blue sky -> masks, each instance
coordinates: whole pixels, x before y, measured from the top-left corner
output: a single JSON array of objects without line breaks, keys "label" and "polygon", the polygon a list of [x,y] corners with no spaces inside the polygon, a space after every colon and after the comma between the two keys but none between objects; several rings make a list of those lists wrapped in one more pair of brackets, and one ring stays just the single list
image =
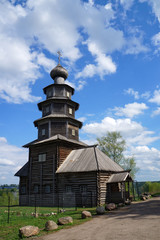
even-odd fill
[{"label": "blue sky", "polygon": [[42,116],[38,110],[37,103],[45,98],[42,89],[53,82],[49,75],[50,70],[57,65],[58,60],[57,51],[62,50],[61,64],[70,72],[66,83],[72,85],[75,89],[73,100],[81,104],[76,114],[76,118],[83,121],[83,127],[80,131],[80,140],[90,144],[96,143],[96,138],[105,135],[107,131],[120,131],[127,144],[126,156],[134,156],[140,170],[136,177],[137,181],[160,181],[160,69],[160,0],[121,0],[107,1],[53,0],[28,1],[0,0],[0,108],[1,112],[0,125],[0,184],[8,183],[18,183],[18,178],[13,175],[28,159],[28,150],[21,147],[23,145],[37,138],[37,131],[32,122]]}]

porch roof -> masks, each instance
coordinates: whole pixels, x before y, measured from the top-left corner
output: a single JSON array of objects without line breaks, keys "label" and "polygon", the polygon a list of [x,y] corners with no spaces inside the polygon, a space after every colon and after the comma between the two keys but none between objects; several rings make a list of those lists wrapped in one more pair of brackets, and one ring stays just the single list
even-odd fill
[{"label": "porch roof", "polygon": [[129,172],[122,172],[120,173],[112,174],[109,179],[107,183],[117,183],[120,182],[118,183],[128,181],[133,181],[131,175],[130,176]]}]

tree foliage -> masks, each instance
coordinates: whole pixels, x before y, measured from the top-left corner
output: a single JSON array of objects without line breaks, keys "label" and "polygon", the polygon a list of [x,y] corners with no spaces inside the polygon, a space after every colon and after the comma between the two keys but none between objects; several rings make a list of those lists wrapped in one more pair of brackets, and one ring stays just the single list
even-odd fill
[{"label": "tree foliage", "polygon": [[160,193],[160,182],[145,182],[145,184],[141,187],[141,191],[144,192],[148,192],[152,194],[156,193]]},{"label": "tree foliage", "polygon": [[121,132],[112,131],[114,132],[108,132],[107,135],[97,139],[99,147],[99,149],[118,164],[125,170],[127,170],[131,169],[130,175],[131,173],[132,178],[134,178],[136,173],[139,169],[136,166],[135,158],[132,156],[131,158],[127,158],[124,156],[124,152],[126,149],[126,143],[124,139],[122,137],[120,133]]}]

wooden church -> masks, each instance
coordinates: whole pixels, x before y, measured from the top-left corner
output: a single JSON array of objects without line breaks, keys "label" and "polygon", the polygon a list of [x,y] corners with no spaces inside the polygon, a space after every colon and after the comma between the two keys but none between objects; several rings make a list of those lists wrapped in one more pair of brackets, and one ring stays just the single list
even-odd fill
[{"label": "wooden church", "polygon": [[129,198],[129,186],[126,192],[126,182],[132,181],[129,172],[124,170],[117,164],[108,157],[95,146],[89,146],[79,140],[79,129],[83,126],[81,122],[75,118],[75,111],[79,109],[79,104],[71,99],[75,89],[64,83],[68,76],[68,71],[59,64],[49,73],[51,77],[55,82],[43,89],[46,99],[38,104],[38,108],[42,113],[42,117],[34,121],[34,125],[38,130],[38,138],[23,146],[29,149],[29,155],[28,162],[14,175],[20,177],[19,186],[19,204],[25,206],[31,206],[35,204],[35,197],[38,206],[67,206],[71,205],[82,206],[94,206],[103,204],[107,202],[122,202]]}]

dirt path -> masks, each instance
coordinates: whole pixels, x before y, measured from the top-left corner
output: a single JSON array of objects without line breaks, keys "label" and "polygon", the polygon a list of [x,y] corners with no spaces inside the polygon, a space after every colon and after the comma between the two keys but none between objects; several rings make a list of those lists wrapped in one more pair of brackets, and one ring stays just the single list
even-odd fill
[{"label": "dirt path", "polygon": [[145,202],[135,203],[128,207],[125,207],[119,210],[114,211],[101,216],[97,216],[90,221],[78,226],[68,229],[63,229],[58,232],[41,237],[35,239],[40,240],[125,240],[160,240],[160,197],[155,198]]}]

